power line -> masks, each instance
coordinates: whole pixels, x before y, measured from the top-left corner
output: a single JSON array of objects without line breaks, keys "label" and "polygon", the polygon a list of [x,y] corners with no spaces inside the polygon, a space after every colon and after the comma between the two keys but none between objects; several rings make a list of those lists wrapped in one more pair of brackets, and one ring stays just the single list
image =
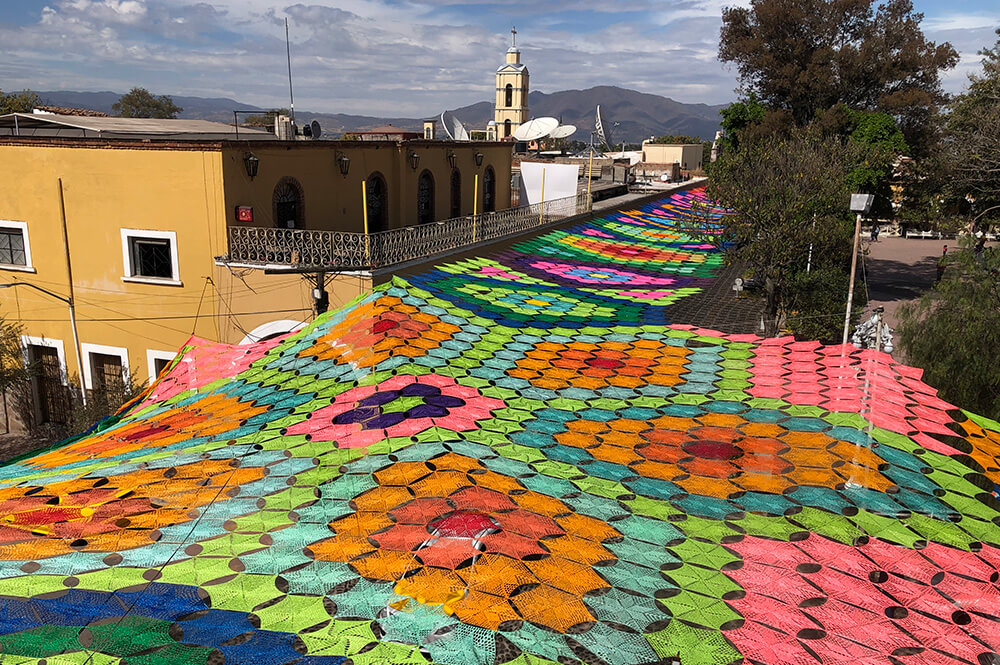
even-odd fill
[{"label": "power line", "polygon": [[[79,321],[100,322],[119,322],[165,320],[182,320],[195,318],[194,315],[173,315],[171,316],[144,316],[109,318],[80,318]],[[299,312],[311,312],[313,308],[287,308],[283,309],[240,312],[233,312],[206,314],[199,316],[214,317],[247,316],[253,315]],[[64,322],[66,318],[44,319],[36,319],[18,318],[19,322]]]}]

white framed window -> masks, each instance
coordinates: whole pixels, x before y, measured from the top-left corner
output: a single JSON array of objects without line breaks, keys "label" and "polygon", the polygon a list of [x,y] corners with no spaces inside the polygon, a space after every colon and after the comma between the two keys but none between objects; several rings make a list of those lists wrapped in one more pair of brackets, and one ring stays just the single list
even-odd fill
[{"label": "white framed window", "polygon": [[177,354],[175,352],[146,349],[149,383],[154,382],[163,369],[168,366]]},{"label": "white framed window", "polygon": [[69,417],[72,402],[69,385],[64,344],[62,340],[22,335],[20,339],[26,365],[32,367],[33,371],[30,380],[33,416],[37,424],[52,423],[65,423]]},{"label": "white framed window", "polygon": [[176,232],[129,229],[122,228],[121,233],[124,271],[123,281],[180,286],[176,236]]},{"label": "white framed window", "polygon": [[35,272],[32,262],[27,225],[25,222],[0,220],[0,269]]},{"label": "white framed window", "polygon": [[54,369],[58,369],[60,379],[63,385],[68,385],[68,378],[64,342],[60,340],[34,336],[22,335],[20,339],[26,364],[33,364],[41,362],[46,365],[43,373],[54,374]]},{"label": "white framed window", "polygon": [[86,343],[81,343],[81,352],[83,357],[84,387],[89,390],[112,388],[112,384],[120,380],[123,386],[128,384],[130,376],[129,371],[128,353],[127,348]]}]

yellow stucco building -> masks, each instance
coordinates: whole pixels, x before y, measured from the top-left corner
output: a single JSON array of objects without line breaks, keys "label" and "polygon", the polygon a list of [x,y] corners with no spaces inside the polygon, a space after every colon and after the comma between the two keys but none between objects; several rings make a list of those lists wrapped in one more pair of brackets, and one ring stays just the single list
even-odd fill
[{"label": "yellow stucco building", "polygon": [[[87,390],[97,390],[124,373],[145,381],[156,374],[191,335],[236,345],[304,325],[314,317],[315,274],[295,270],[294,258],[277,266],[228,260],[234,229],[257,229],[258,237],[295,230],[362,232],[364,215],[362,183],[366,186],[369,229],[372,233],[509,206],[511,149],[500,143],[423,141],[342,142],[338,141],[96,139],[0,135],[0,161],[7,177],[0,191],[0,287],[0,303],[0,316],[22,325],[26,358],[45,367],[50,385],[36,381],[36,420],[60,417],[51,397],[53,381],[66,384],[69,377],[80,375]],[[338,274],[332,265],[324,281],[331,309],[345,304],[384,277],[363,269]],[[74,301],[79,344],[78,355],[66,299]],[[268,254],[267,240],[259,240],[261,256]]]}]

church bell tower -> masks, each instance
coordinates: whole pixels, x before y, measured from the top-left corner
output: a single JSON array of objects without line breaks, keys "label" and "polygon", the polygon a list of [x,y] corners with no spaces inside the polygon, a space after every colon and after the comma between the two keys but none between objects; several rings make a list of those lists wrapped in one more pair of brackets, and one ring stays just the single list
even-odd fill
[{"label": "church bell tower", "polygon": [[506,53],[506,62],[496,70],[496,100],[494,117],[496,136],[496,140],[502,140],[512,135],[519,126],[528,120],[529,73],[527,67],[521,63],[520,52],[516,45],[516,27],[511,30],[512,37],[511,46]]}]

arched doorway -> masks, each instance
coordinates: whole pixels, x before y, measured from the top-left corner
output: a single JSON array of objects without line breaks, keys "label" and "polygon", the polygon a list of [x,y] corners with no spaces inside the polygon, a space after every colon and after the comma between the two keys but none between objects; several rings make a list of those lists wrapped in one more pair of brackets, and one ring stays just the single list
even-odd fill
[{"label": "arched doorway", "polygon": [[512,84],[508,83],[505,88],[505,107],[513,107],[513,88]]},{"label": "arched doorway", "polygon": [[387,230],[389,226],[388,221],[388,205],[387,188],[385,180],[381,173],[376,171],[371,174],[366,181],[366,189],[368,224],[369,233],[375,233]]},{"label": "arched doorway", "polygon": [[512,120],[508,119],[504,121],[504,137],[511,137],[511,121]]},{"label": "arched doorway", "polygon": [[484,175],[484,204],[483,208],[485,212],[492,212],[496,210],[496,190],[495,173],[492,166],[487,166]]},{"label": "arched doorway", "polygon": [[458,169],[452,169],[450,187],[450,199],[451,203],[450,210],[450,218],[456,218],[461,216],[461,175]]},{"label": "arched doorway", "polygon": [[420,175],[418,181],[417,204],[417,220],[419,224],[429,223],[434,221],[434,182],[433,177],[430,171],[425,169]]},{"label": "arched doorway", "polygon": [[276,185],[272,196],[274,226],[278,228],[304,228],[304,206],[302,186],[292,177],[284,177]]}]

